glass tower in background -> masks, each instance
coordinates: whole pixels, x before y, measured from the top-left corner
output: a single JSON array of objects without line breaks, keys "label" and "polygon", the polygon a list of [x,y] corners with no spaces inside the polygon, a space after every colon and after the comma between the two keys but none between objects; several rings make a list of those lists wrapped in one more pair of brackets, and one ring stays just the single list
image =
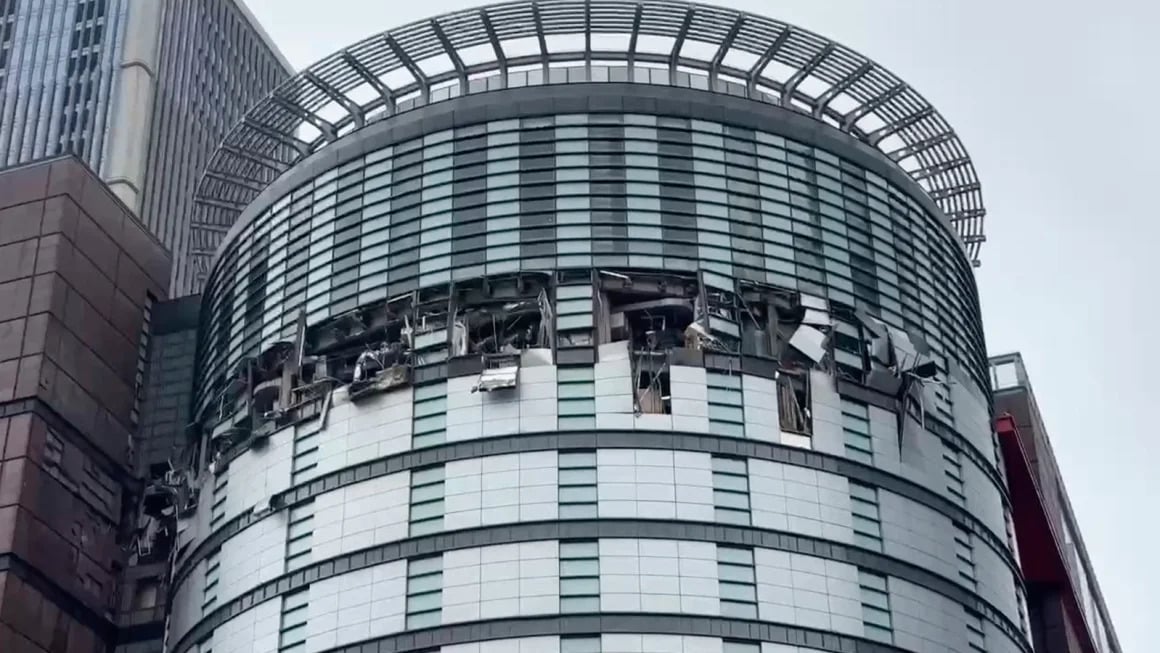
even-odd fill
[{"label": "glass tower in background", "polygon": [[0,167],[68,153],[74,154],[100,175],[127,206],[139,215],[175,258],[170,290],[175,296],[196,291],[213,248],[228,225],[209,207],[196,207],[192,200],[193,190],[211,153],[242,113],[291,72],[290,67],[240,0],[0,0]]}]

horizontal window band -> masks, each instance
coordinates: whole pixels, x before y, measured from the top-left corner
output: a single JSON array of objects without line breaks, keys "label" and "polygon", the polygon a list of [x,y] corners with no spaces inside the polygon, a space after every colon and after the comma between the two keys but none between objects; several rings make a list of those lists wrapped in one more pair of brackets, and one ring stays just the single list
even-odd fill
[{"label": "horizontal window band", "polygon": [[614,538],[662,539],[708,542],[727,545],[765,548],[834,560],[905,580],[944,596],[985,617],[1015,641],[1021,641],[1020,628],[1005,615],[974,592],[938,574],[876,552],[822,539],[746,526],[660,520],[592,519],[505,524],[425,535],[376,546],[315,563],[261,584],[216,609],[181,637],[173,653],[184,653],[191,644],[207,637],[218,626],[261,603],[325,579],[399,560],[437,555],[450,551],[505,544],[551,540]]},{"label": "horizontal window band", "polygon": [[[673,364],[683,365],[736,374],[739,369],[743,373],[773,380],[777,378],[778,366],[775,361],[754,356],[680,351],[674,352]],[[920,428],[965,453],[992,483],[999,492],[1006,507],[1010,508],[1011,502],[1007,487],[996,466],[970,442],[956,431],[954,427],[933,414],[927,414]],[[482,360],[477,357],[457,357],[438,364],[415,368],[412,372],[411,386],[415,387],[466,375],[479,374],[482,370]],[[838,391],[840,395],[889,411],[897,411],[893,398],[859,384],[843,379],[838,379]],[[563,349],[558,353],[558,366],[595,364],[595,350],[590,347]],[[219,461],[219,474],[225,471],[230,463],[249,449],[233,446]]]},{"label": "horizontal window band", "polygon": [[702,615],[663,615],[643,613],[602,613],[598,614],[576,614],[511,618],[448,625],[401,633],[346,646],[324,650],[320,653],[398,653],[426,651],[443,646],[519,638],[554,636],[598,636],[603,633],[676,635],[771,643],[802,647],[830,653],[907,653],[906,649],[866,639],[831,632],[761,621]]},{"label": "horizontal window band", "polygon": [[[846,458],[757,440],[675,432],[606,430],[600,431],[532,433],[455,442],[404,452],[330,473],[292,488],[275,496],[274,504],[281,510],[294,506],[330,491],[394,473],[436,464],[506,454],[575,449],[659,449],[747,457],[803,467],[835,474],[909,498],[969,528],[993,549],[1021,583],[1022,575],[1004,540],[964,508],[932,491],[902,477]],[[174,574],[173,588],[179,586],[201,560],[209,556],[230,538],[259,520],[270,517],[276,511],[257,517],[248,511],[226,522],[197,545],[186,560],[179,565]]]}]

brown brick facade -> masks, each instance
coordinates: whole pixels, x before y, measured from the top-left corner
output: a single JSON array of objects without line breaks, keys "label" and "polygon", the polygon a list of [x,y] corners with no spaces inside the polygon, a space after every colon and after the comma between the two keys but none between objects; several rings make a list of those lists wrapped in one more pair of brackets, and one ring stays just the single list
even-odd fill
[{"label": "brown brick facade", "polygon": [[169,255],[91,171],[74,158],[61,158],[0,171],[0,404],[4,416],[0,418],[0,651],[83,653],[106,650],[117,605],[117,580],[127,558],[125,546],[135,524],[125,522],[126,500],[138,486],[133,441],[141,335],[144,316],[154,301],[166,298]]}]

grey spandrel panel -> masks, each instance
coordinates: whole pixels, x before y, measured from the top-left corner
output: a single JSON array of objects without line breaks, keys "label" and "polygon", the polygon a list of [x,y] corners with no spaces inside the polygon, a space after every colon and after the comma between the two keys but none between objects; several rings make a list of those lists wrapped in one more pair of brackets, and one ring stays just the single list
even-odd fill
[{"label": "grey spandrel panel", "polygon": [[[992,453],[994,446],[992,441],[994,429],[991,417],[991,410],[981,389],[969,389],[961,380],[950,384],[950,394],[953,407],[954,423],[957,431],[975,447],[986,455],[986,459],[992,464],[998,466],[999,462],[995,460]],[[959,378],[962,374],[956,374],[955,379]]]},{"label": "grey spandrel panel", "polygon": [[907,417],[900,439],[899,451],[902,475],[921,484],[936,493],[946,494],[946,485],[944,481],[942,457],[943,442],[933,434],[927,431],[914,419]]},{"label": "grey spandrel panel", "polygon": [[994,605],[1015,623],[1019,623],[1019,609],[1017,600],[1011,589],[1016,583],[1015,579],[1011,572],[1002,565],[998,568],[994,565],[998,560],[997,554],[987,547],[975,546],[973,552],[978,582],[978,593],[986,600]]},{"label": "grey spandrel panel", "polygon": [[948,578],[957,578],[957,569],[954,563],[953,523],[951,519],[925,506],[891,492],[878,491],[878,501],[884,553],[913,564],[936,572]]},{"label": "grey spandrel panel", "polygon": [[979,467],[972,462],[963,461],[962,469],[964,487],[967,498],[967,508],[987,526],[991,531],[999,536],[1002,541],[1006,541],[1006,520],[1004,514],[1004,500],[999,490],[991,479],[985,475]]}]

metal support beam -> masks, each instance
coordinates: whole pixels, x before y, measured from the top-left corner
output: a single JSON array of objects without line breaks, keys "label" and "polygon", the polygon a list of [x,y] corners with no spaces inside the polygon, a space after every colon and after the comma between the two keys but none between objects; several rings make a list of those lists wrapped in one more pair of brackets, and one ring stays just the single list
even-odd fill
[{"label": "metal support beam", "polygon": [[746,18],[746,14],[739,14],[735,20],[730,30],[719,46],[718,49],[710,63],[709,70],[709,85],[710,89],[714,89],[719,75],[721,66],[728,52],[733,45],[734,41],[744,24]]},{"label": "metal support beam", "polygon": [[936,175],[939,175],[955,169],[970,165],[971,161],[968,157],[960,157],[951,160],[930,165],[911,172],[911,177],[917,181],[921,181]]},{"label": "metal support beam", "polygon": [[847,90],[854,84],[862,79],[873,67],[871,63],[865,62],[854,71],[832,86],[823,93],[815,100],[812,114],[814,118],[820,119],[825,112],[829,104],[841,93]]},{"label": "metal support beam", "polygon": [[290,100],[275,93],[270,98],[275,104],[293,116],[317,128],[327,142],[333,142],[337,140],[337,131],[334,125],[313,112]]},{"label": "metal support beam", "polygon": [[373,88],[379,95],[386,110],[388,116],[394,114],[396,108],[393,91],[388,87],[361,62],[348,52],[344,52],[340,57],[362,80]]},{"label": "metal support beam", "polygon": [[407,53],[390,34],[384,34],[384,40],[387,45],[407,70],[408,70],[418,83],[425,103],[430,102],[430,85],[427,77]]},{"label": "metal support beam", "polygon": [[695,9],[691,7],[685,9],[685,14],[683,22],[675,39],[669,55],[669,68],[670,84],[676,86],[676,80],[677,68],[679,63],[681,50],[683,46],[689,29],[693,21]]},{"label": "metal support beam", "polygon": [[241,127],[265,137],[293,148],[303,155],[308,155],[310,151],[309,144],[299,139],[292,134],[287,133],[256,122],[249,118],[244,118]]},{"label": "metal support beam", "polygon": [[831,42],[825,46],[822,50],[818,52],[803,66],[796,71],[785,83],[781,90],[780,103],[783,107],[792,107],[791,101],[795,92],[802,81],[811,73],[834,51],[835,47]]},{"label": "metal support beam", "polygon": [[967,221],[976,220],[984,218],[986,214],[986,210],[981,208],[976,209],[966,209],[953,212],[948,214],[949,219],[953,221]]},{"label": "metal support beam", "polygon": [[901,82],[853,110],[843,119],[841,126],[841,130],[847,132],[851,132],[857,121],[889,102],[910,88],[904,83]]},{"label": "metal support beam", "polygon": [[891,135],[902,131],[930,117],[935,113],[933,107],[927,107],[901,119],[888,123],[866,135],[866,140],[872,145],[877,146],[885,138]]},{"label": "metal support beam", "polygon": [[303,77],[321,91],[345,109],[351,117],[354,122],[356,129],[360,128],[365,125],[365,115],[362,109],[359,105],[333,86],[312,72],[308,71],[303,73]]},{"label": "metal support beam", "polygon": [[199,193],[195,198],[199,204],[205,205],[227,211],[233,214],[240,214],[244,209],[247,204],[230,201],[208,196],[204,194]]},{"label": "metal support beam", "polygon": [[507,88],[508,78],[508,68],[507,59],[499,39],[486,8],[479,10],[480,18],[483,24],[496,57],[496,61],[501,75],[501,88]]},{"label": "metal support beam", "polygon": [[256,194],[261,192],[264,188],[264,184],[248,180],[236,175],[228,175],[213,171],[207,170],[204,174],[204,178],[213,180],[221,183],[235,186],[246,190]]},{"label": "metal support beam", "polygon": [[230,145],[221,145],[221,152],[235,158],[241,159],[254,164],[268,169],[278,174],[284,171],[289,167],[289,163],[281,161],[272,157],[260,153],[252,149],[249,150]]},{"label": "metal support beam", "polygon": [[224,235],[230,230],[231,226],[227,225],[223,225],[201,222],[191,222],[191,227],[201,231],[214,233]]},{"label": "metal support beam", "polygon": [[585,0],[585,18],[584,23],[585,27],[584,36],[585,41],[584,54],[585,67],[590,70],[592,57],[592,41],[591,18],[591,0]]},{"label": "metal support beam", "polygon": [[536,26],[536,36],[542,60],[542,69],[544,77],[544,83],[548,82],[550,55],[546,41],[542,19],[540,11],[540,7],[538,3],[532,4],[532,11],[534,22]]},{"label": "metal support beam", "polygon": [[627,52],[627,59],[630,79],[635,67],[635,60],[643,11],[643,5],[637,4],[635,10],[629,44]]},{"label": "metal support beam", "polygon": [[468,90],[468,77],[466,67],[463,62],[456,49],[447,36],[439,22],[433,19],[429,22],[432,29],[452,64],[457,74],[461,88],[461,94],[467,94]]},{"label": "metal support beam", "polygon": [[756,97],[756,91],[757,81],[766,67],[771,63],[780,49],[788,40],[792,33],[792,29],[787,25],[770,44],[765,51],[748,71],[746,78],[748,95],[751,97]]},{"label": "metal support beam", "polygon": [[945,200],[955,196],[978,191],[982,189],[980,182],[972,182],[951,187],[931,190],[928,194],[937,202]]},{"label": "metal support beam", "polygon": [[900,161],[914,155],[947,142],[955,138],[954,132],[947,132],[914,142],[906,146],[887,153],[888,158],[896,162]]}]

